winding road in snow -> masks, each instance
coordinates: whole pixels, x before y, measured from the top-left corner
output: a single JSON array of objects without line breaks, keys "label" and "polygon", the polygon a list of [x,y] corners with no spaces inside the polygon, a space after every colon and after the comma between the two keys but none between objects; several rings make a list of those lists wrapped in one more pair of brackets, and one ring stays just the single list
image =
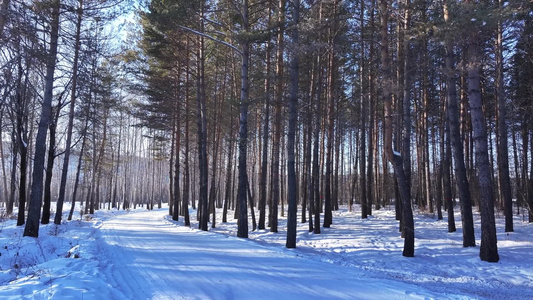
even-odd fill
[{"label": "winding road in snow", "polygon": [[272,246],[265,246],[251,241],[209,232],[202,232],[173,224],[165,220],[165,210],[157,210],[124,214],[105,221],[100,230],[99,246],[102,254],[102,270],[109,283],[129,299],[389,299],[422,298],[429,297],[442,298],[448,296],[435,294],[418,286],[384,279],[373,278],[361,271],[297,256],[297,252]]}]

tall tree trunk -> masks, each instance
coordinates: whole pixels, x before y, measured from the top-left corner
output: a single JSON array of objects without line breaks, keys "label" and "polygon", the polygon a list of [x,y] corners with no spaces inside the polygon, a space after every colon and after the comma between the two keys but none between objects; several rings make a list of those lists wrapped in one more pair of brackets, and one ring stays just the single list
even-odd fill
[{"label": "tall tree trunk", "polygon": [[[403,118],[402,145],[404,169],[409,194],[411,194],[411,151],[410,147],[411,139],[411,85],[413,74],[411,60],[411,48],[410,37],[404,36],[403,45],[404,54],[403,77]],[[405,0],[404,21],[404,32],[405,34],[410,30],[411,14],[411,0]]]},{"label": "tall tree trunk", "polygon": [[[189,124],[190,104],[189,100],[190,96],[189,94],[190,90],[189,88],[189,84],[186,84],[185,89],[185,128],[184,132],[185,136],[184,155],[184,174],[183,183],[182,210],[184,217],[184,226],[190,226],[189,204],[190,186],[190,178],[189,155]],[[187,49],[186,70],[186,81],[190,83],[190,64],[189,59],[190,55],[189,50],[189,39],[187,39]],[[176,149],[176,153],[179,153],[180,149]],[[194,199],[192,205],[194,208]]]},{"label": "tall tree trunk", "polygon": [[[8,207],[9,199],[9,191],[7,183],[7,179],[8,175],[7,175],[5,166],[4,153],[3,140],[0,139],[0,156],[2,167],[2,171],[3,181],[2,179],[3,187],[3,195],[5,203],[5,207],[7,208]],[[2,136],[2,120],[0,120],[0,136]]]},{"label": "tall tree trunk", "polygon": [[[197,77],[197,116],[198,138],[199,173],[199,197],[198,212],[200,216],[199,228],[204,231],[208,230],[209,211],[208,210],[208,182],[207,147],[207,125],[206,106],[205,83],[205,76],[204,71],[205,67],[205,52],[204,37],[198,37],[199,42],[197,56],[198,56]],[[202,3],[201,21],[202,33],[204,28],[203,14],[204,8]]]},{"label": "tall tree trunk", "polygon": [[367,202],[368,204],[366,185],[366,137],[367,133],[366,129],[367,123],[366,117],[368,113],[367,110],[367,102],[364,91],[365,81],[364,79],[365,75],[365,65],[364,22],[364,1],[360,1],[360,23],[361,33],[360,40],[361,48],[359,65],[360,63],[360,87],[361,91],[360,96],[361,107],[360,120],[360,130],[359,153],[359,171],[360,193],[361,213],[361,217],[365,220],[367,217]]},{"label": "tall tree trunk", "polygon": [[[376,118],[376,97],[377,93],[376,84],[376,67],[371,63],[369,67],[368,77],[369,83],[368,99],[369,103],[369,109],[368,113],[370,117],[369,120],[368,138],[369,136],[367,157],[365,158],[361,157],[362,160],[367,159],[366,165],[367,169],[366,174],[366,215],[372,215],[372,205],[376,194],[374,191],[374,167],[374,152],[378,147],[374,147],[377,143],[376,135],[377,133],[375,129],[377,121]],[[373,0],[371,4],[370,15],[370,28],[375,31],[375,0]],[[369,49],[369,61],[374,62],[375,60],[375,43],[371,42]]]},{"label": "tall tree trunk", "polygon": [[[436,173],[436,185],[435,190],[436,188],[436,202],[437,216],[437,220],[442,220],[443,218],[442,212],[443,202],[443,192],[442,194],[443,187],[443,183],[442,176],[443,178],[442,156],[440,162],[438,162],[437,155],[437,151],[438,143],[436,135],[438,125],[435,125],[433,129],[432,136],[432,154],[434,161],[433,167]],[[441,91],[443,91],[442,80],[439,84],[441,88]],[[444,130],[440,130],[440,134],[444,137],[443,131]]]},{"label": "tall tree trunk", "polygon": [[[21,226],[25,224],[26,200],[26,183],[27,179],[28,153],[28,148],[27,144],[28,138],[23,127],[22,122],[22,115],[17,122],[18,140],[18,147],[20,154],[20,167],[19,190],[19,203],[18,208],[19,208],[17,220],[17,226]],[[37,228],[38,226],[38,219],[37,221]]]},{"label": "tall tree trunk", "polygon": [[[497,28],[496,51],[496,90],[498,114],[498,124],[497,128],[498,142],[497,148],[498,160],[498,175],[501,193],[503,197],[505,216],[505,232],[513,232],[512,192],[509,171],[509,162],[507,124],[506,123],[507,118],[506,109],[506,100],[504,90],[504,77],[503,54],[503,35],[502,20],[498,20]],[[499,0],[499,5],[502,9],[502,0]]]},{"label": "tall tree trunk", "polygon": [[315,119],[314,121],[315,125],[313,135],[313,163],[312,178],[314,190],[314,196],[313,196],[315,204],[314,211],[314,234],[321,234],[320,225],[321,200],[320,191],[321,186],[320,182],[320,161],[319,150],[321,122],[320,122],[322,117],[321,110],[322,79],[323,74],[322,69],[321,57],[318,55],[316,64],[317,84],[316,83],[317,89],[316,96],[314,100],[315,112]]},{"label": "tall tree trunk", "polygon": [[[60,186],[59,191],[59,196],[56,205],[56,212],[54,220],[54,223],[58,225],[61,224],[63,207],[64,202],[68,170],[72,140],[73,122],[74,120],[77,84],[78,76],[78,69],[80,45],[81,27],[83,12],[83,0],[79,0],[79,4],[77,12],[76,31],[74,49],[74,55],[72,79],[71,97],[70,99],[69,116],[67,128],[67,135],[63,160],[63,168],[61,174]],[[119,142],[119,157],[117,161],[117,171],[118,169],[118,162],[120,158],[120,140]]]},{"label": "tall tree trunk", "polygon": [[47,165],[45,171],[44,201],[41,222],[43,224],[48,224],[50,221],[51,193],[51,188],[52,182],[54,161],[56,156],[55,152],[56,144],[56,133],[57,123],[59,119],[59,114],[60,110],[61,102],[59,102],[56,108],[52,110],[52,119],[49,125],[49,129],[50,133],[48,154],[47,161]]},{"label": "tall tree trunk", "polygon": [[392,119],[393,115],[392,108],[392,79],[390,67],[388,48],[388,25],[389,5],[388,0],[380,0],[381,28],[381,41],[382,45],[381,54],[382,63],[384,108],[385,110],[384,131],[384,151],[388,159],[393,165],[399,188],[403,207],[402,215],[404,236],[404,243],[403,256],[410,257],[414,257],[414,225],[409,192],[405,176],[402,156],[392,148]]},{"label": "tall tree trunk", "polygon": [[[329,228],[332,223],[332,187],[334,154],[333,143],[335,138],[334,133],[335,124],[336,80],[337,71],[336,62],[335,48],[336,21],[334,20],[328,36],[329,49],[328,76],[328,87],[327,91],[328,105],[328,122],[326,164],[325,185],[324,218],[323,227]],[[333,6],[333,10],[331,18],[336,19],[337,7],[337,1],[334,1]]]},{"label": "tall tree trunk", "polygon": [[[179,185],[180,179],[180,159],[181,137],[180,130],[178,129],[175,133],[175,147],[174,170],[174,177],[173,186],[174,193],[172,201],[173,201],[173,210],[172,219],[178,222],[180,210],[180,189]],[[179,108],[180,104],[176,102],[175,107],[175,119],[176,127],[180,128],[180,113]]]},{"label": "tall tree trunk", "polygon": [[448,113],[446,107],[446,102],[444,101],[442,109],[442,113],[441,120],[442,118],[440,149],[441,155],[442,181],[443,191],[444,205],[446,206],[448,217],[448,232],[455,232],[456,230],[454,211],[454,202],[452,197],[451,174],[451,151],[450,134],[449,125],[447,121],[447,117]]},{"label": "tall tree trunk", "polygon": [[17,226],[24,225],[25,221],[26,193],[27,165],[28,141],[27,134],[25,129],[27,120],[27,106],[24,95],[22,79],[23,77],[24,71],[22,67],[22,56],[17,57],[18,73],[16,84],[16,96],[15,111],[16,129],[13,127],[13,146],[14,154],[12,174],[12,190],[10,203],[8,211],[12,211],[16,186],[16,162],[17,152],[20,154],[20,169],[18,205],[19,209],[17,219]]},{"label": "tall tree trunk", "polygon": [[173,215],[174,195],[174,170],[175,148],[176,136],[179,126],[175,123],[177,123],[174,119],[172,123],[171,138],[170,145],[169,170],[168,176],[169,180],[169,200],[168,204],[169,210],[169,215],[171,216]]},{"label": "tall tree trunk", "polygon": [[54,0],[51,5],[52,9],[50,29],[50,50],[47,56],[44,96],[38,130],[35,144],[34,165],[33,169],[28,218],[23,235],[25,236],[38,237],[40,212],[42,203],[44,161],[46,149],[46,139],[48,127],[50,121],[53,92],[54,74],[56,63],[58,45],[59,29],[59,22],[60,0]]},{"label": "tall tree trunk", "polygon": [[[225,223],[227,222],[227,214],[230,204],[231,200],[232,182],[233,182],[232,178],[233,168],[232,169],[233,163],[233,150],[234,148],[232,132],[232,126],[230,126],[230,134],[227,138],[228,151],[226,171],[226,183],[224,200],[222,222]],[[233,120],[230,122],[233,123]]]},{"label": "tall tree trunk", "polygon": [[[86,107],[85,112],[85,122],[84,127],[82,131],[82,142],[81,149],[79,155],[77,168],[71,203],[71,206],[67,220],[69,221],[72,220],[73,214],[74,213],[76,197],[79,184],[82,162],[87,140],[87,133],[89,125],[89,114],[91,103],[89,102]],[[81,204],[83,200],[80,200],[80,204]],[[124,182],[128,182],[125,179]],[[84,178],[85,181],[85,175]]]},{"label": "tall tree trunk", "polygon": [[[528,197],[529,219],[528,218],[529,223],[533,222],[533,135],[530,139],[531,143],[530,150],[530,156],[532,159],[530,159],[531,166],[530,169],[530,174],[528,187],[529,187]],[[526,144],[525,148],[526,146],[527,148],[527,142]],[[527,169],[527,167],[524,168]]]},{"label": "tall tree trunk", "polygon": [[481,260],[491,262],[499,262],[499,257],[497,247],[497,242],[494,211],[494,196],[492,176],[491,176],[485,120],[482,108],[481,87],[481,47],[480,32],[479,28],[474,28],[469,38],[470,42],[468,46],[468,63],[467,67],[468,75],[468,94],[472,119],[473,135],[475,146],[475,157],[480,197],[481,229],[481,237],[480,256]]},{"label": "tall tree trunk", "polygon": [[521,180],[523,187],[524,201],[529,201],[525,203],[529,205],[529,222],[533,222],[533,205],[532,207],[533,202],[529,202],[533,198],[531,192],[531,187],[528,181],[528,174],[527,176],[528,169],[529,159],[528,161],[529,151],[528,147],[529,145],[529,134],[527,120],[528,116],[524,116],[522,122],[521,130],[522,140],[522,153],[521,157],[522,161]]},{"label": "tall tree trunk", "polygon": [[280,25],[277,40],[277,47],[276,78],[277,82],[276,91],[274,129],[274,135],[272,157],[272,175],[271,179],[272,189],[272,206],[269,218],[270,232],[278,232],[278,207],[280,200],[280,144],[282,128],[283,125],[281,116],[282,112],[283,90],[283,62],[284,42],[283,37],[284,33],[285,7],[285,0],[279,0],[279,12],[278,21]]},{"label": "tall tree trunk", "polygon": [[300,0],[293,0],[292,17],[292,26],[291,30],[292,44],[290,48],[291,61],[290,62],[290,89],[289,112],[287,147],[288,200],[287,234],[286,245],[287,248],[296,248],[297,218],[297,187],[295,168],[295,139],[298,107],[299,69],[298,49],[299,43],[299,34],[298,30],[299,18]]},{"label": "tall tree trunk", "polygon": [[[248,79],[250,47],[248,40],[242,43],[241,85],[240,106],[239,131],[239,140],[238,187],[237,197],[239,205],[239,210],[238,229],[237,236],[243,238],[248,238],[248,217],[246,189],[247,183],[247,153],[248,127],[249,85]],[[248,0],[243,0],[242,14],[243,20],[243,29],[247,34],[249,30],[248,4]]]},{"label": "tall tree trunk", "polygon": [[[343,132],[342,125],[339,121],[337,128],[335,131],[335,140],[334,151],[335,155],[334,162],[335,165],[333,169],[333,177],[332,198],[332,209],[336,211],[339,210],[339,172],[341,172],[340,167],[340,146],[342,138]],[[336,107],[335,111],[339,111],[338,105],[339,104],[337,100]]]},{"label": "tall tree trunk", "polygon": [[[463,240],[463,247],[471,247],[475,246],[474,228],[472,210],[472,204],[464,157],[463,146],[461,138],[456,88],[453,42],[450,36],[446,42],[445,50],[446,52],[445,60],[446,70],[446,81],[447,103],[448,116],[450,135],[449,133],[454,160],[456,183],[459,195],[460,205],[462,218]],[[444,18],[446,23],[451,22],[449,15],[448,4],[444,1]]]},{"label": "tall tree trunk", "polygon": [[[258,200],[259,216],[258,229],[265,229],[266,209],[267,183],[268,157],[268,147],[270,108],[270,91],[271,49],[271,43],[267,41],[266,64],[265,93],[264,118],[261,159],[261,170],[259,188],[259,202]],[[272,1],[269,1],[268,23],[270,23],[272,12]]]},{"label": "tall tree trunk", "polygon": [[10,191],[6,209],[6,214],[10,216],[13,212],[13,209],[15,200],[16,188],[16,175],[18,160],[18,152],[19,152],[18,148],[19,144],[17,141],[16,133],[16,129],[14,127],[11,134],[12,138],[12,159],[11,163],[10,182]]},{"label": "tall tree trunk", "polygon": [[306,165],[307,189],[308,204],[309,220],[309,232],[314,231],[313,214],[315,209],[314,204],[315,199],[314,196],[314,183],[312,171],[312,142],[313,122],[312,109],[314,96],[315,83],[314,85],[315,75],[315,70],[312,65],[311,68],[312,68],[311,72],[308,103],[306,115],[307,119],[307,140],[305,146]]},{"label": "tall tree trunk", "polygon": [[119,179],[119,173],[121,161],[120,158],[121,154],[122,130],[123,112],[121,111],[119,116],[120,120],[119,125],[119,132],[118,145],[117,156],[115,172],[115,179],[113,187],[112,204],[112,208],[119,208],[119,204],[117,202],[118,183]]}]

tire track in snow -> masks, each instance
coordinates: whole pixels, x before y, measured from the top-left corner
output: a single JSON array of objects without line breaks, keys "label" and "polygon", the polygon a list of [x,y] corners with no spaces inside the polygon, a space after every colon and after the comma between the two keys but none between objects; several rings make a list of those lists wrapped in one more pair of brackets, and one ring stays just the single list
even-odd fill
[{"label": "tire track in snow", "polygon": [[435,294],[415,285],[384,279],[366,278],[356,269],[338,266],[303,257],[296,257],[288,250],[283,250],[237,238],[223,236],[215,233],[192,230],[187,227],[176,226],[163,221],[166,210],[127,213],[106,221],[102,226],[99,241],[105,266],[105,276],[119,289],[123,292],[125,299],[271,299],[279,298],[288,299],[370,299],[459,298],[449,294]]}]

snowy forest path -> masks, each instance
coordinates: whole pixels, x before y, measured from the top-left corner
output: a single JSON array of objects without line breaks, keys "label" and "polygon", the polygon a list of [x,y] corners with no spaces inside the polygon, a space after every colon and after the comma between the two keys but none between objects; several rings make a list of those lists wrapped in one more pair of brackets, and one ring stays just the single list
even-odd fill
[{"label": "snowy forest path", "polygon": [[204,232],[173,224],[163,219],[167,211],[163,210],[129,213],[106,220],[100,229],[101,233],[98,239],[102,262],[102,269],[109,283],[121,291],[127,299],[335,299],[405,299],[433,297],[447,297],[429,292],[421,294],[421,287],[391,280],[371,277],[361,271],[301,257],[289,250],[262,245],[246,240],[209,232]]}]

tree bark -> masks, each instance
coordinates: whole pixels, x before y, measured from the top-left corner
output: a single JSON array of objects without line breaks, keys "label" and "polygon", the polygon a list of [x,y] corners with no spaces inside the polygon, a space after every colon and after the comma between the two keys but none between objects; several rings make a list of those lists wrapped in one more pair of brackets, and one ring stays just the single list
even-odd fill
[{"label": "tree bark", "polygon": [[[475,246],[474,228],[472,210],[472,204],[464,157],[463,146],[461,136],[457,99],[455,73],[453,46],[452,36],[446,40],[445,52],[446,51],[445,61],[446,69],[446,81],[447,103],[448,116],[450,135],[449,133],[454,160],[456,183],[458,191],[462,218],[463,238],[463,247],[471,247]],[[446,23],[451,22],[449,15],[449,9],[446,1],[444,4],[444,18]]]},{"label": "tree bark", "polygon": [[[64,201],[70,156],[72,140],[73,125],[75,110],[76,94],[78,78],[78,69],[80,45],[81,27],[83,12],[83,0],[79,0],[79,6],[77,12],[76,33],[75,38],[72,83],[69,111],[69,116],[67,128],[67,135],[63,160],[63,166],[60,183],[59,196],[56,205],[56,214],[53,222],[58,225],[61,224],[63,207]],[[119,148],[117,164],[117,171],[120,157],[120,140],[119,142]],[[117,196],[115,192],[114,197]]]},{"label": "tree bark", "polygon": [[[175,146],[174,169],[174,175],[173,188],[174,192],[172,202],[173,200],[173,211],[172,218],[174,221],[178,221],[180,212],[180,185],[179,187],[180,179],[180,160],[181,136],[179,128],[180,128],[180,113],[179,109],[180,105],[179,103],[175,103],[175,125],[178,129],[175,132]],[[180,100],[178,99],[175,101],[177,102]]]},{"label": "tree bark", "polygon": [[[247,184],[247,152],[248,126],[249,86],[248,76],[249,66],[249,58],[250,46],[248,41],[243,41],[242,45],[241,83],[240,107],[239,130],[239,140],[238,189],[237,197],[239,205],[239,214],[237,236],[243,238],[248,238],[248,217],[246,188]],[[248,8],[248,0],[243,0],[243,9],[242,13],[243,21],[243,29],[247,34],[249,29]]]},{"label": "tree bark", "polygon": [[[259,188],[259,202],[258,200],[259,216],[258,229],[265,229],[266,209],[267,183],[268,157],[268,147],[270,108],[270,89],[271,49],[270,41],[267,42],[266,65],[265,92],[264,118],[261,159],[261,170]],[[272,1],[269,1],[269,6],[268,19],[270,24],[272,10]]]},{"label": "tree bark", "polygon": [[[183,190],[182,202],[183,206],[182,209],[184,217],[184,226],[190,226],[189,204],[190,186],[190,178],[189,155],[189,124],[190,104],[189,100],[190,96],[188,83],[185,87],[185,130],[184,160],[184,167]],[[187,47],[186,71],[186,81],[189,82],[190,78],[190,54],[189,39],[187,39],[186,47]],[[177,148],[176,152],[180,151]],[[193,201],[193,208],[194,206],[194,199]]]},{"label": "tree bark", "polygon": [[270,232],[278,232],[278,207],[280,200],[280,146],[282,127],[283,125],[281,116],[282,112],[282,100],[283,93],[282,89],[283,85],[283,63],[284,41],[283,37],[284,33],[285,7],[285,0],[279,0],[279,12],[278,21],[280,26],[277,39],[276,70],[276,77],[277,81],[276,92],[274,124],[274,135],[272,155],[272,175],[271,179],[272,191],[271,195],[272,201],[269,218]]},{"label": "tree bark", "polygon": [[[498,20],[496,37],[496,88],[498,120],[497,132],[498,140],[497,149],[498,175],[501,193],[503,198],[505,217],[505,232],[513,232],[512,192],[509,171],[508,133],[506,121],[507,119],[506,100],[504,90],[504,77],[503,54],[503,35],[502,20]],[[498,1],[501,10],[502,6],[502,0]]]},{"label": "tree bark", "polygon": [[43,224],[48,224],[50,221],[51,193],[51,186],[52,182],[54,161],[56,156],[55,152],[56,144],[56,133],[57,123],[59,119],[59,114],[60,110],[61,102],[59,102],[56,108],[52,110],[52,119],[49,125],[49,129],[50,133],[48,154],[47,161],[47,165],[45,171],[44,201],[41,222]]},{"label": "tree bark", "polygon": [[314,121],[315,125],[313,135],[313,155],[312,178],[314,190],[313,189],[314,196],[313,196],[315,204],[314,211],[314,234],[320,234],[321,232],[320,228],[321,224],[320,219],[321,205],[320,190],[321,186],[320,182],[320,162],[319,149],[321,121],[322,116],[321,111],[321,99],[320,99],[322,92],[322,65],[320,55],[317,59],[316,67],[317,81],[317,89],[316,96],[314,100],[315,112],[315,119]]},{"label": "tree bark", "polygon": [[467,70],[468,74],[468,93],[472,122],[475,151],[475,158],[479,187],[481,222],[481,237],[480,256],[481,260],[489,262],[499,262],[499,257],[497,247],[497,242],[494,212],[494,198],[493,183],[490,168],[486,128],[482,105],[481,90],[481,55],[479,29],[475,28],[469,37]]},{"label": "tree bark", "polygon": [[[84,128],[82,132],[83,137],[82,138],[82,143],[80,152],[78,160],[77,170],[76,173],[75,180],[71,202],[71,206],[69,214],[67,219],[68,221],[72,220],[73,214],[75,208],[75,204],[78,186],[79,186],[79,182],[83,157],[86,144],[88,125],[89,120],[88,115],[86,117],[85,124]],[[87,112],[89,109],[90,105],[87,106]],[[80,202],[82,201],[81,199]]]},{"label": "tree bark", "polygon": [[403,43],[404,57],[403,74],[404,72],[403,81],[403,116],[402,145],[404,169],[409,195],[411,195],[411,151],[410,147],[411,139],[411,83],[412,77],[411,48],[410,38],[405,36],[405,34],[410,30],[411,14],[411,0],[405,0],[404,20],[404,38]]},{"label": "tree bark", "polygon": [[38,237],[39,231],[39,221],[42,202],[44,161],[46,149],[46,139],[48,127],[50,120],[50,116],[53,94],[54,74],[56,63],[58,45],[59,29],[59,22],[60,0],[53,0],[52,5],[50,40],[50,49],[47,58],[44,96],[43,100],[38,130],[35,145],[35,149],[33,175],[30,196],[30,201],[28,218],[23,235],[25,236]]},{"label": "tree bark", "polygon": [[288,200],[287,234],[286,245],[287,248],[296,248],[297,219],[297,188],[295,168],[295,140],[297,117],[298,108],[299,68],[298,50],[299,44],[299,31],[298,33],[299,18],[300,0],[293,0],[291,32],[292,42],[290,49],[291,60],[290,63],[290,89],[289,112],[287,147]]},{"label": "tree bark", "polygon": [[449,125],[447,121],[447,117],[448,113],[446,107],[446,103],[443,103],[442,113],[441,138],[441,144],[440,148],[441,152],[442,181],[443,189],[444,204],[447,208],[448,220],[448,232],[455,232],[456,230],[455,220],[454,213],[454,202],[452,197],[451,174],[451,153],[450,134]]},{"label": "tree bark", "polygon": [[[208,173],[207,150],[207,125],[206,106],[205,83],[205,76],[204,72],[205,66],[205,53],[204,37],[199,35],[198,39],[199,43],[197,53],[198,58],[197,75],[197,113],[198,145],[199,167],[199,194],[198,213],[200,216],[199,228],[204,231],[208,230],[209,213],[208,208]],[[201,13],[202,20],[201,21],[202,33],[204,24],[203,17],[203,12],[204,8],[202,4]]]},{"label": "tree bark", "polygon": [[[360,40],[361,48],[359,65],[360,63],[360,90],[361,88],[360,97],[361,106],[360,119],[360,127],[359,156],[359,174],[360,192],[361,214],[362,219],[367,219],[367,202],[368,204],[366,185],[366,141],[367,129],[366,131],[367,122],[366,117],[368,113],[367,110],[367,101],[365,98],[364,88],[365,82],[364,78],[365,76],[365,64],[364,21],[364,1],[360,1],[360,21],[361,35]],[[350,205],[350,211],[352,208]],[[354,185],[355,187],[355,180]]]},{"label": "tree bark", "polygon": [[414,257],[414,225],[409,193],[407,186],[403,165],[403,159],[401,155],[392,149],[392,119],[393,115],[392,108],[392,82],[388,49],[388,25],[389,5],[388,0],[380,0],[381,28],[381,53],[383,81],[383,96],[385,113],[384,128],[384,151],[388,159],[393,165],[399,188],[403,209],[402,214],[404,237],[404,243],[403,256],[410,257]]}]

